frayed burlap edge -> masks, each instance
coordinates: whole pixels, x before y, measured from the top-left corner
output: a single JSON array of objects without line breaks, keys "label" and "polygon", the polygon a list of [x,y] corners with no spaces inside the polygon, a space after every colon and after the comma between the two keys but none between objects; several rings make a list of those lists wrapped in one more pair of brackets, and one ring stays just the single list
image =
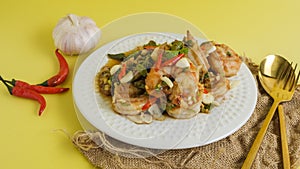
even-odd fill
[{"label": "frayed burlap edge", "polygon": [[[217,142],[204,146],[194,148],[177,150],[169,150],[158,155],[154,155],[147,158],[127,158],[119,155],[110,150],[115,148],[106,140],[107,136],[100,132],[90,132],[80,131],[76,132],[72,138],[73,143],[78,150],[88,159],[91,164],[98,168],[148,168],[154,169],[165,168],[209,168],[213,169],[226,168],[240,168],[247,155],[248,152],[272,103],[272,99],[267,95],[258,82],[258,101],[254,113],[245,125],[235,133]],[[279,124],[277,115],[275,115],[269,127],[256,159],[253,164],[252,168],[256,169],[263,168],[282,168],[282,162],[280,138]],[[298,86],[292,101],[284,103],[284,109],[286,113],[286,119],[288,140],[291,165],[292,169],[300,169],[300,124],[300,94]],[[243,61],[249,68],[256,78],[259,66],[252,62],[249,58],[243,57]],[[101,139],[101,144],[96,144],[93,140]]]}]

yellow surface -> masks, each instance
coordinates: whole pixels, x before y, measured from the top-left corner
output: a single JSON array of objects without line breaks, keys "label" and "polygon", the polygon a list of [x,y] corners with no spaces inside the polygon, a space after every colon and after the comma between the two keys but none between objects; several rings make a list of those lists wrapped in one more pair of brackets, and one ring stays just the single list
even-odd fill
[{"label": "yellow surface", "polygon": [[[289,60],[300,64],[300,53],[299,49],[300,29],[300,2],[296,0],[292,1],[257,0],[245,1],[232,0],[222,1],[164,1],[154,0],[150,1],[132,0],[125,1],[105,0],[81,0],[75,1],[67,0],[63,1],[53,0],[49,1],[43,0],[29,0],[23,1],[7,0],[0,3],[0,44],[1,48],[0,75],[8,79],[15,78],[34,83],[40,82],[57,73],[58,64],[54,54],[55,49],[51,34],[54,27],[59,19],[69,13],[88,16],[95,20],[98,26],[102,27],[112,21],[123,16],[140,12],[163,12],[179,16],[189,21],[202,30],[209,39],[228,44],[238,52],[243,53],[258,63],[265,55],[273,53],[284,55]],[[1,152],[0,159],[1,168],[10,169],[23,168],[40,169],[93,168],[72,144],[66,135],[56,130],[62,129],[72,134],[81,128],[74,111],[71,91],[60,95],[45,95],[48,105],[42,117],[37,117],[38,104],[34,101],[13,97],[8,94],[5,87],[1,84],[0,89],[0,108],[1,112],[0,125],[1,129],[0,148]],[[66,57],[71,69],[75,66],[76,57]],[[72,80],[72,72],[63,86],[71,88]]]}]

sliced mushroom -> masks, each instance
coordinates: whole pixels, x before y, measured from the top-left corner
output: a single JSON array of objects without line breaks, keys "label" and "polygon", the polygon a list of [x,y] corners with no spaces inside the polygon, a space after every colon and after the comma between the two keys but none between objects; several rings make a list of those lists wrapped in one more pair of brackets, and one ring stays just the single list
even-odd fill
[{"label": "sliced mushroom", "polygon": [[141,117],[144,123],[149,124],[153,121],[153,119],[151,115],[150,114],[142,113],[141,112]]},{"label": "sliced mushroom", "polygon": [[143,121],[140,115],[130,115],[126,116],[126,118],[135,123],[139,124],[143,124]]},{"label": "sliced mushroom", "polygon": [[142,113],[141,114],[129,116],[126,116],[128,119],[137,124],[150,124],[153,120],[152,116],[150,114]]}]

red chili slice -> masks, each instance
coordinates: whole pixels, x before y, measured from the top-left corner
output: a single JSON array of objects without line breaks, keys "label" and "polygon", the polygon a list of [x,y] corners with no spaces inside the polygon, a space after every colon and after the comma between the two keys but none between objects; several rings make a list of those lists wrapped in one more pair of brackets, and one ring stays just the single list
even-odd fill
[{"label": "red chili slice", "polygon": [[163,63],[162,62],[162,66],[170,66],[174,64],[182,58],[182,57],[186,54],[183,53],[179,54],[176,56],[168,60]]},{"label": "red chili slice", "polygon": [[148,110],[151,106],[152,104],[156,102],[157,98],[153,97],[154,98],[150,98],[142,108],[142,111],[144,111]]}]

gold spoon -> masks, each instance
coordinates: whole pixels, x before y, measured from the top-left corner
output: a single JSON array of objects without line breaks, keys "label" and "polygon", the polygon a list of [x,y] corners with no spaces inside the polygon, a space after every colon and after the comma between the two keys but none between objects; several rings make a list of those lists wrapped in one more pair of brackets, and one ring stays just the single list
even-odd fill
[{"label": "gold spoon", "polygon": [[[268,126],[271,121],[277,107],[281,102],[291,100],[299,78],[299,73],[296,79],[295,74],[291,64],[287,60],[282,57],[278,55],[269,55],[261,62],[259,72],[259,79],[263,87],[270,96],[274,99],[273,103],[255,140],[242,167],[242,169],[250,168],[254,160],[259,149],[260,145],[267,130]],[[284,120],[280,115],[280,120],[281,126],[282,140],[282,145],[284,164],[285,167],[289,168],[289,155],[287,145]],[[281,107],[279,114],[283,113]]]}]

